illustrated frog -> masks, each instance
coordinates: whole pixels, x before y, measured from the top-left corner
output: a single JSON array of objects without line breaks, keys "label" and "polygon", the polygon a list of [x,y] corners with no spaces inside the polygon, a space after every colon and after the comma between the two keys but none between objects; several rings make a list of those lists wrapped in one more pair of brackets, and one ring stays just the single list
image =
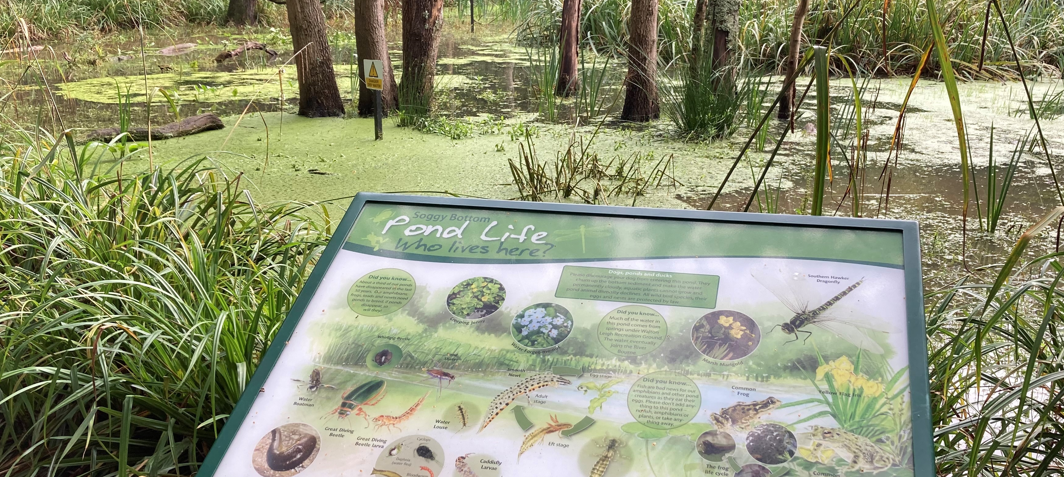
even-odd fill
[{"label": "illustrated frog", "polygon": [[751,402],[740,402],[728,407],[724,408],[719,413],[711,413],[710,418],[713,423],[718,429],[723,430],[737,429],[740,430],[749,430],[753,428],[755,423],[764,415],[769,413],[780,406],[781,402],[778,398],[769,397],[763,400]]},{"label": "illustrated frog", "polygon": [[823,427],[814,425],[811,429],[813,442],[822,442],[827,446],[850,456],[850,465],[846,470],[856,470],[862,472],[874,472],[886,469],[896,464],[896,460],[892,455],[875,444],[867,438],[840,429]]}]

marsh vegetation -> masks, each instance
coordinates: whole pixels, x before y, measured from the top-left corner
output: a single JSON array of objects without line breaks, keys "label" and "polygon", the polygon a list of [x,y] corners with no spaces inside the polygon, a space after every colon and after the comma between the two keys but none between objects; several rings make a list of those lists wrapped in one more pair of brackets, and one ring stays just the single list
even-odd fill
[{"label": "marsh vegetation", "polygon": [[[699,0],[637,1],[658,20],[636,25],[641,47],[633,49],[632,1],[577,1],[576,71],[562,50],[565,2],[546,0],[421,1],[441,7],[424,38],[403,34],[407,2],[374,2],[372,17],[347,2],[293,0],[320,24],[299,34],[288,29],[303,18],[271,2],[261,2],[239,22],[224,0],[8,0],[0,6],[0,264],[0,470],[10,476],[75,475],[194,475],[305,280],[350,196],[359,191],[407,192],[513,199],[920,220],[923,231],[933,416],[940,475],[1054,475],[1064,469],[1064,353],[1060,245],[1064,132],[1064,6],[1057,0],[812,1],[802,22],[795,23],[795,1],[737,1],[733,19],[699,16]],[[374,142],[359,54],[397,57],[384,141]],[[123,132],[155,127],[206,112],[221,115],[225,129],[177,139],[138,141]],[[454,294],[455,315],[484,316],[506,291],[467,286]],[[870,374],[855,357],[845,384],[827,370],[813,386],[880,385],[889,391],[894,373]],[[365,363],[381,350],[339,348],[323,350],[328,363]],[[281,54],[252,50],[220,63],[214,58],[249,41],[261,42]],[[87,141],[91,130],[119,128],[113,141]],[[360,41],[357,25],[370,19],[380,34]],[[356,337],[379,332],[371,326],[333,330]],[[703,330],[722,343],[732,325],[718,321],[719,330]],[[795,104],[783,122],[778,114],[793,87]],[[788,57],[797,24],[799,43],[792,75]],[[785,376],[789,371],[764,363],[763,376]],[[490,368],[509,364],[479,359],[462,365]],[[581,366],[595,361],[576,358],[547,365]],[[434,366],[432,342],[418,365]],[[567,347],[589,339],[573,329]],[[540,360],[515,351],[508,360]],[[827,403],[841,414],[848,403]],[[401,49],[422,44],[417,56]]]}]

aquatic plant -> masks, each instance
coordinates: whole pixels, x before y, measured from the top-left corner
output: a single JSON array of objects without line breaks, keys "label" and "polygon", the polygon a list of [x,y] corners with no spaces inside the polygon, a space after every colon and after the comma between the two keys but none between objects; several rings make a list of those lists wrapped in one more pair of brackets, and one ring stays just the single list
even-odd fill
[{"label": "aquatic plant", "polygon": [[55,137],[44,132],[4,128],[0,149],[0,303],[0,393],[0,462],[9,476],[74,475],[92,472],[126,475],[132,465],[147,474],[193,474],[235,404],[328,237],[329,219],[311,219],[304,207],[291,204],[261,206],[242,190],[240,177],[228,177],[201,160],[187,162],[171,170],[115,171],[108,147],[95,144],[76,147],[69,131]]},{"label": "aquatic plant", "polygon": [[467,319],[478,319],[486,317],[497,311],[504,301],[506,296],[506,292],[501,283],[494,279],[485,277],[476,277],[464,281],[455,286],[447,298],[447,308],[457,317]]},{"label": "aquatic plant", "polygon": [[712,359],[727,360],[739,359],[751,353],[760,341],[756,326],[750,318],[735,312],[721,311],[709,313],[697,321],[692,329],[692,342],[699,352]]},{"label": "aquatic plant", "polygon": [[550,303],[539,303],[526,308],[513,319],[511,332],[514,339],[520,344],[529,348],[540,349],[550,348],[559,344],[568,337],[573,327],[573,319],[571,313],[562,306]]},{"label": "aquatic plant", "polygon": [[995,130],[992,123],[990,131],[989,138],[988,164],[986,169],[985,210],[985,218],[983,208],[979,207],[979,196],[976,188],[975,195],[977,218],[981,227],[989,233],[995,233],[1002,215],[1009,190],[1023,154],[1029,147],[1033,130],[1028,132],[1013,148],[1009,161],[1005,164],[1004,176],[999,179],[998,174],[998,167],[994,155]]},{"label": "aquatic plant", "polygon": [[885,436],[896,436],[907,431],[910,425],[896,419],[897,410],[906,405],[905,396],[909,386],[907,382],[908,366],[883,377],[874,377],[864,374],[862,367],[863,353],[858,353],[854,362],[844,355],[826,363],[818,349],[815,353],[820,364],[811,380],[820,397],[786,403],[780,408],[812,405],[812,409],[825,408],[806,416],[792,424],[796,425],[826,416],[832,417],[843,430],[871,439],[876,439]]}]

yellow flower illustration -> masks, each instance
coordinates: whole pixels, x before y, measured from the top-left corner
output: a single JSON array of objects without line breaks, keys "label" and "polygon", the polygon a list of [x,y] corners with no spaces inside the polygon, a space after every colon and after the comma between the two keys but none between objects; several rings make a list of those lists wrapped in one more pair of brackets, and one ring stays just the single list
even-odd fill
[{"label": "yellow flower illustration", "polygon": [[818,367],[816,380],[822,380],[827,372],[831,372],[838,381],[840,374],[852,374],[854,367],[853,363],[845,355],[833,361],[832,361],[825,365]]},{"label": "yellow flower illustration", "polygon": [[746,329],[740,322],[736,321],[731,324],[731,326],[733,329],[737,329],[744,330]]},{"label": "yellow flower illustration", "polygon": [[738,323],[736,322],[735,322],[733,317],[726,316],[722,316],[718,319],[718,323],[724,326],[729,326],[733,323]]},{"label": "yellow flower illustration", "polygon": [[742,338],[744,333],[742,329],[740,329],[734,328],[730,330],[730,334],[736,339],[738,339]]}]

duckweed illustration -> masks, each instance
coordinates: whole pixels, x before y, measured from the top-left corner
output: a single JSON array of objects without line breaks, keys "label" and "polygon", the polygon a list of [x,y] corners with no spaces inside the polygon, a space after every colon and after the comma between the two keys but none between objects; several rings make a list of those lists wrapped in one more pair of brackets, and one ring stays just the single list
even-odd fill
[{"label": "duckweed illustration", "polygon": [[757,324],[749,317],[736,311],[721,310],[706,314],[697,321],[692,329],[692,342],[698,351],[708,358],[722,360],[736,360],[746,357],[756,349],[761,339],[761,331]]},{"label": "duckweed illustration", "polygon": [[487,277],[476,277],[465,280],[454,287],[448,296],[447,301],[448,310],[457,318],[467,320],[481,320],[495,313],[502,305],[506,297],[506,290],[498,280]]},{"label": "duckweed illustration", "polygon": [[573,327],[573,319],[571,313],[560,305],[549,303],[537,303],[526,308],[513,319],[511,330],[514,340],[525,347],[536,349],[547,349],[558,345],[568,337]]}]

